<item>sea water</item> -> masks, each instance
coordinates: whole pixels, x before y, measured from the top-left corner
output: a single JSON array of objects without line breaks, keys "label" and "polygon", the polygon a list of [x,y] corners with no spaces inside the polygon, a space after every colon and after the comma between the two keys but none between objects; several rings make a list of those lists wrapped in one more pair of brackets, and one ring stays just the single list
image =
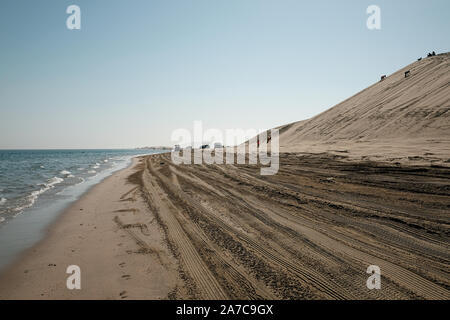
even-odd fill
[{"label": "sea water", "polygon": [[141,150],[133,149],[131,150],[0,150],[0,269],[10,262],[18,253],[34,244],[42,238],[45,230],[64,208],[76,200],[91,187],[118,170],[127,167],[131,162],[131,158],[138,155],[160,153],[164,150]]}]

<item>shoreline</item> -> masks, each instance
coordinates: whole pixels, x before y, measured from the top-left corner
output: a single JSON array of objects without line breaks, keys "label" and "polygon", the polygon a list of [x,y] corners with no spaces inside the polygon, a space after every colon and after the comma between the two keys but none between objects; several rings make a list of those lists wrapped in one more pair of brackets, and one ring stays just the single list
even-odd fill
[{"label": "shoreline", "polygon": [[133,166],[134,159],[140,156],[137,156],[130,159],[130,163],[125,167],[112,172],[112,173],[100,179],[100,181],[91,185],[86,188],[76,200],[72,201],[65,205],[62,209],[58,211],[55,218],[46,226],[41,230],[39,240],[30,247],[26,248],[20,252],[10,261],[3,266],[0,270],[0,278],[5,271],[9,269],[18,262],[26,256],[28,251],[32,251],[36,247],[48,237],[49,237],[53,229],[58,223],[61,218],[70,211],[71,208],[76,205],[77,202],[82,200],[92,189],[101,184],[106,180],[116,174]]},{"label": "shoreline", "polygon": [[[21,253],[35,245],[44,238],[49,228],[58,217],[92,188],[113,174],[132,165],[133,158],[149,155],[149,153],[128,155],[124,154],[99,154],[99,158],[107,157],[108,160],[96,159],[97,162],[106,163],[109,159],[113,164],[102,169],[96,170],[95,174],[89,176],[83,175],[88,169],[82,172],[81,175],[77,172],[75,177],[68,171],[58,169],[58,173],[50,173],[50,176],[54,175],[54,179],[58,178],[64,181],[68,178],[77,178],[82,181],[75,183],[55,184],[55,186],[45,186],[44,192],[39,191],[33,198],[33,203],[22,212],[11,217],[7,217],[5,221],[0,224],[0,273],[9,265],[14,262]],[[62,178],[60,174],[70,174],[70,176]],[[99,167],[99,163],[95,163],[95,166]],[[82,163],[81,167],[87,163]],[[69,170],[75,170],[73,167]]]},{"label": "shoreline", "polygon": [[[131,188],[132,186],[128,184],[127,179],[143,156],[132,157],[130,164],[126,167],[118,170],[87,189],[80,197],[60,212],[56,218],[42,232],[42,236],[38,242],[21,252],[0,271],[0,300],[15,299],[117,299],[129,297],[124,292],[128,284],[123,285],[124,289],[114,291],[115,285],[111,285],[112,289],[105,295],[101,286],[96,288],[89,285],[89,282],[95,282],[95,278],[100,278],[103,286],[108,282],[104,277],[108,277],[109,272],[102,273],[97,270],[101,264],[106,266],[99,253],[105,248],[99,247],[93,248],[88,244],[92,240],[104,241],[104,233],[115,240],[118,238],[110,236],[116,232],[112,216],[107,229],[102,229],[107,223],[108,215],[84,217],[79,214],[84,215],[98,203],[107,200],[112,196]],[[82,277],[82,290],[69,290],[66,285],[66,281],[70,274],[66,274],[66,270],[69,265],[80,265]],[[155,292],[154,299],[167,297],[169,290],[164,291],[165,285],[156,279],[154,283],[159,283],[158,288],[151,288]],[[110,204],[111,212],[125,210],[120,208],[120,197]],[[116,274],[122,274],[126,268],[121,261],[116,265]],[[133,250],[136,243],[123,240],[119,247],[128,246]],[[114,254],[115,247],[109,245],[109,253]],[[114,259],[128,261],[125,259],[120,259],[118,255]],[[105,261],[111,262],[111,255]],[[127,276],[122,281],[130,280]],[[96,213],[96,209],[89,213]],[[148,296],[147,292],[142,297]],[[88,273],[85,269],[91,269]]]}]

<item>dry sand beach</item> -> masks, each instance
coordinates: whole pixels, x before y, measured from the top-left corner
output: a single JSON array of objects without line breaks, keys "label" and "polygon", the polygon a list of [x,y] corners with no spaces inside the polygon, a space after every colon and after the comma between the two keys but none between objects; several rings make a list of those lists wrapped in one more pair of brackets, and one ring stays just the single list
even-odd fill
[{"label": "dry sand beach", "polygon": [[[0,276],[0,299],[338,299],[450,299],[450,54],[443,54],[414,63],[314,118],[280,127],[280,170],[275,176],[261,176],[257,165],[173,165],[169,153],[136,158],[131,167],[114,174],[96,186],[63,213],[40,243],[26,252]],[[82,290],[66,289],[66,267],[75,264],[81,267]],[[381,267],[382,290],[367,290],[368,265]],[[410,78],[403,77],[406,70],[411,70]]]}]

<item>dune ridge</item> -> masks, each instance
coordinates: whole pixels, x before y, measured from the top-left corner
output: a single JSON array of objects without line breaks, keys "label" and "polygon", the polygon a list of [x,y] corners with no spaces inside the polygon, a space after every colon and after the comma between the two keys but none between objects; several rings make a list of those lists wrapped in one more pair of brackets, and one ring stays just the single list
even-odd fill
[{"label": "dune ridge", "polygon": [[[279,127],[281,152],[333,152],[346,151],[351,156],[362,158],[374,156],[384,161],[397,160],[423,160],[443,164],[449,162],[450,154],[450,88],[450,52],[414,62],[405,67],[331,108],[310,119],[296,122]],[[405,72],[410,70],[410,76],[405,78]]]}]

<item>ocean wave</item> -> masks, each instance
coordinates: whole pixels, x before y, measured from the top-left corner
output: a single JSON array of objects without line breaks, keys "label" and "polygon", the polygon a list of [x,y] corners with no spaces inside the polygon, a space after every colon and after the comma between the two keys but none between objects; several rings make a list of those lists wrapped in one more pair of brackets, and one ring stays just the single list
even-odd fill
[{"label": "ocean wave", "polygon": [[7,200],[7,199],[2,197],[1,199],[0,197],[0,205],[6,202]]},{"label": "ocean wave", "polygon": [[5,220],[5,218],[1,217],[0,218],[0,223],[4,222]]},{"label": "ocean wave", "polygon": [[97,162],[97,163],[94,164],[96,165],[92,165],[93,170],[94,169],[98,169],[99,168],[101,164]]},{"label": "ocean wave", "polygon": [[51,187],[64,181],[65,180],[59,177],[54,177],[50,179],[49,179],[45,185]]},{"label": "ocean wave", "polygon": [[92,174],[97,172],[94,170],[90,170],[89,169],[88,173]]},{"label": "ocean wave", "polygon": [[67,178],[74,178],[75,176],[71,174],[67,175]]},{"label": "ocean wave", "polygon": [[15,208],[15,211],[19,211],[20,212],[27,208],[31,207],[35,202],[39,196],[40,195],[45,192],[52,188],[54,188],[55,185],[60,183],[64,181],[64,179],[58,177],[54,177],[50,179],[48,179],[46,183],[42,184],[43,188],[34,191],[26,198],[28,199],[28,203],[19,207]]},{"label": "ocean wave", "polygon": [[106,159],[104,160],[102,161],[106,163],[109,161]]},{"label": "ocean wave", "polygon": [[71,174],[71,172],[66,170],[63,170],[59,173],[62,175],[66,175],[66,176]]},{"label": "ocean wave", "polygon": [[76,170],[82,171],[85,169],[83,168],[79,168]]}]

